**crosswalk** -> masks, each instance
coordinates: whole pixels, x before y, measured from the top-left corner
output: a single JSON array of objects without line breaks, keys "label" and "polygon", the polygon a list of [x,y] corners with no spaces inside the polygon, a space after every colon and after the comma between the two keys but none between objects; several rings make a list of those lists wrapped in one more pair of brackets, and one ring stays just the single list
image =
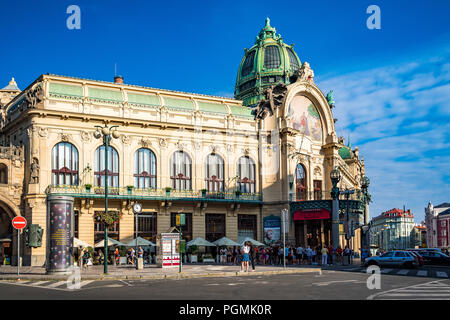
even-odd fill
[{"label": "crosswalk", "polygon": [[[429,269],[425,270],[415,269],[409,269],[381,268],[380,273],[383,274],[388,275],[411,276],[426,277],[437,278],[448,279],[449,277],[450,271],[442,271]],[[342,269],[339,271],[345,271],[367,273],[367,267],[353,267],[349,268]]]},{"label": "crosswalk", "polygon": [[424,300],[450,300],[450,285],[440,282],[443,280],[438,280],[430,282],[391,290],[390,290],[372,295],[367,298],[369,300]]},{"label": "crosswalk", "polygon": [[93,280],[89,280],[81,281],[78,289],[78,286],[73,285],[69,288],[67,281],[36,281],[22,280],[20,281],[0,281],[0,283],[22,286],[33,287],[37,288],[54,290],[71,291],[82,288],[95,281]]}]

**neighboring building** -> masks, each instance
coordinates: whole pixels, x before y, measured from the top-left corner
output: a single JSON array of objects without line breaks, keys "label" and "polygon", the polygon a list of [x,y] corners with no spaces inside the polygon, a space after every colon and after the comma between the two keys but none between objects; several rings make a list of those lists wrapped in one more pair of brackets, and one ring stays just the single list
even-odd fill
[{"label": "neighboring building", "polygon": [[404,249],[413,248],[415,245],[413,240],[414,238],[414,226],[415,228],[414,215],[409,210],[394,209],[384,212],[380,215],[372,219],[370,226],[370,243],[372,246],[376,246],[384,251],[396,249]]},{"label": "neighboring building", "polygon": [[412,247],[417,248],[423,248],[427,247],[427,243],[426,242],[427,240],[426,235],[427,231],[424,223],[423,221],[421,225],[416,224],[414,227],[413,231],[411,234],[411,243]]},{"label": "neighboring building", "polygon": [[[331,243],[331,187],[330,172],[335,166],[340,168],[342,177],[338,187],[361,190],[361,180],[365,173],[364,161],[359,157],[358,148],[353,149],[336,136],[331,104],[314,82],[314,73],[307,62],[301,63],[291,46],[287,46],[267,21],[260,33],[256,45],[246,52],[238,72],[236,97],[244,101],[222,97],[174,91],[124,84],[122,76],[115,77],[115,83],[46,74],[39,77],[2,108],[5,118],[1,130],[4,148],[0,157],[0,164],[6,173],[0,189],[0,236],[12,240],[10,255],[15,255],[15,238],[9,222],[14,216],[24,215],[30,224],[39,224],[44,230],[42,247],[25,248],[24,264],[41,265],[45,262],[47,199],[51,196],[71,196],[74,200],[75,236],[91,245],[104,238],[104,226],[95,219],[104,209],[105,175],[109,177],[109,210],[120,213],[120,219],[110,228],[108,236],[126,243],[134,238],[136,227],[139,236],[154,241],[157,234],[168,230],[175,222],[175,214],[182,210],[186,215],[186,225],[183,229],[184,239],[190,240],[199,236],[213,241],[224,236],[239,241],[248,236],[263,241],[270,226],[264,223],[269,216],[272,240],[279,243],[279,217],[282,209],[289,209],[291,225],[287,238],[288,243],[314,246]],[[350,245],[357,251],[360,247],[361,228],[368,213],[368,203],[362,202],[359,190],[349,199],[350,214],[356,230]],[[105,150],[100,139],[95,138],[96,126],[118,125],[119,139],[112,139],[108,154],[109,170],[104,170]],[[273,102],[269,94],[252,94],[267,88],[265,83],[285,85],[283,95],[265,117],[262,103]],[[136,201],[144,207],[136,225],[132,207]],[[344,201],[340,201],[341,213],[346,207]],[[250,104],[257,105],[259,109],[252,109]],[[165,187],[174,188],[167,194]]]},{"label": "neighboring building", "polygon": [[427,246],[431,248],[440,248],[449,246],[450,242],[450,203],[443,203],[434,207],[430,201],[425,209],[425,219],[427,230]]}]

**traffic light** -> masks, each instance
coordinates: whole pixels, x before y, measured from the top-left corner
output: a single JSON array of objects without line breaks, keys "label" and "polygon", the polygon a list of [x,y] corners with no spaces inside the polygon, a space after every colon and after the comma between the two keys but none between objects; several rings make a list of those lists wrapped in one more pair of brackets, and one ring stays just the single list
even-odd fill
[{"label": "traffic light", "polygon": [[26,244],[28,247],[32,247],[36,248],[42,246],[42,238],[43,230],[39,225],[35,224],[30,224],[26,230],[25,229],[26,240]]}]

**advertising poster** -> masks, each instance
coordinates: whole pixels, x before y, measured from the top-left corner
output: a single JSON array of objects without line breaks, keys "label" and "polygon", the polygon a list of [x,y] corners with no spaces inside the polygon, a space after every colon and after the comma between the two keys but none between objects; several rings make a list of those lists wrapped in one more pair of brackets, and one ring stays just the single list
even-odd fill
[{"label": "advertising poster", "polygon": [[263,219],[264,238],[264,242],[267,244],[272,244],[277,241],[281,240],[281,221],[280,217],[274,216],[272,215]]}]

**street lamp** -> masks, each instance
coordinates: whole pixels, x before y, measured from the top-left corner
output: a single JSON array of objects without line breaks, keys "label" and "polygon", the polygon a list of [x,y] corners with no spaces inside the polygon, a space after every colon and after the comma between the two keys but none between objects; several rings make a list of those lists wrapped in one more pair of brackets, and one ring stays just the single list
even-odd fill
[{"label": "street lamp", "polygon": [[[334,167],[334,168],[330,173],[330,178],[333,186],[331,192],[332,200],[333,198],[332,205],[332,245],[334,249],[337,249],[339,242],[339,188],[336,186],[341,178],[341,175],[338,167]],[[333,256],[333,261],[335,261],[334,258]]]},{"label": "street lamp", "polygon": [[107,274],[108,263],[107,259],[108,255],[108,228],[110,221],[106,218],[108,215],[108,157],[109,145],[112,138],[118,139],[120,135],[117,129],[118,125],[114,126],[108,127],[106,122],[104,127],[100,126],[94,126],[98,129],[94,132],[94,136],[97,140],[103,137],[103,144],[105,148],[105,213],[104,217],[103,222],[105,226],[105,233],[104,246],[105,250],[104,259],[104,274]]}]

